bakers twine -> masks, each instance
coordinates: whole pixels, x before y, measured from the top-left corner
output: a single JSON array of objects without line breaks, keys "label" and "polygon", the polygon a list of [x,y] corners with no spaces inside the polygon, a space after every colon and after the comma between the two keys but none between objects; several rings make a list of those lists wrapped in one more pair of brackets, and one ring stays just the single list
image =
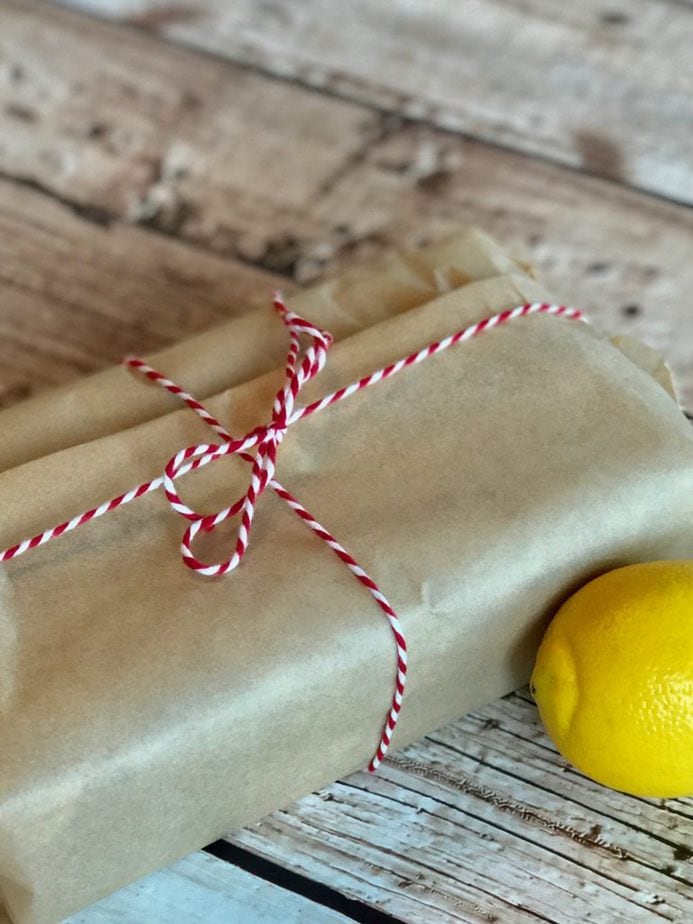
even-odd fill
[{"label": "bakers twine", "polygon": [[[585,320],[581,311],[563,306],[540,303],[525,304],[486,318],[385,367],[306,406],[296,406],[296,401],[304,385],[318,374],[324,365],[333,339],[331,335],[288,309],[279,293],[275,293],[273,303],[289,333],[289,344],[283,384],[275,396],[270,423],[255,428],[240,438],[232,436],[202,403],[139,358],[125,359],[125,365],[171,393],[197,414],[216,434],[221,442],[197,444],[180,450],[169,460],[160,476],[0,552],[0,564],[16,558],[161,487],[172,509],[189,522],[184,532],[180,549],[184,565],[204,576],[219,576],[234,570],[246,554],[258,501],[269,486],[337,556],[368,591],[388,622],[396,647],[396,672],[393,696],[377,749],[368,766],[371,772],[377,769],[388,750],[402,706],[407,673],[407,643],[398,615],[378,585],[328,530],[318,522],[294,496],[274,478],[278,450],[288,430],[293,424],[401,371],[496,327],[533,314],[548,314],[575,320]],[[226,455],[236,455],[251,465],[250,483],[246,491],[231,505],[216,513],[203,515],[185,504],[174,485],[177,479]],[[192,551],[192,542],[200,531],[209,532],[238,513],[240,517],[233,553],[222,562],[204,563]],[[308,337],[309,345],[301,355],[300,337]]]}]

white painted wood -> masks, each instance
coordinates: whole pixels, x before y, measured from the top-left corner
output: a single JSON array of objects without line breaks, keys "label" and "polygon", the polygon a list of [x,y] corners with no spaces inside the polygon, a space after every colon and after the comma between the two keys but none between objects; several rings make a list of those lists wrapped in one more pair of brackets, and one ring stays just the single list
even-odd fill
[{"label": "white painted wood", "polygon": [[693,119],[693,60],[690,51],[693,34],[693,12],[689,6],[660,0],[585,0],[570,4],[539,0],[510,3],[505,0],[389,0],[386,4],[364,0],[266,0],[198,0],[193,4],[166,0],[66,0],[74,6],[126,20],[179,41],[348,98],[359,100],[449,129],[604,175],[682,201],[693,203],[693,163],[690,156]]},{"label": "white painted wood", "polygon": [[607,790],[568,767],[547,739],[539,723],[535,707],[520,695],[513,695],[451,724],[387,760],[377,775],[359,773],[272,815],[258,824],[229,836],[230,841],[414,924],[436,921],[490,921],[619,922],[693,921],[693,800],[648,801]]},{"label": "white painted wood", "polygon": [[350,920],[341,914],[254,876],[206,853],[198,852],[165,869],[138,881],[66,920],[63,924],[337,924]]}]

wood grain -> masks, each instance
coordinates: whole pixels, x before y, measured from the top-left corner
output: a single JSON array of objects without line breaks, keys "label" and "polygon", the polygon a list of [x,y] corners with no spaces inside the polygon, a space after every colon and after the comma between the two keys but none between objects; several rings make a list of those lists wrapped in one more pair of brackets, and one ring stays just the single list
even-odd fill
[{"label": "wood grain", "polygon": [[305,283],[392,245],[413,245],[464,222],[476,223],[535,264],[556,298],[584,307],[599,324],[639,336],[671,357],[684,402],[693,407],[693,315],[688,308],[693,290],[693,263],[689,260],[693,211],[622,187],[318,93],[162,43],[150,35],[89,19],[32,1],[7,0],[0,9],[0,52],[3,56],[0,167],[7,177],[22,177],[93,220],[132,222]]},{"label": "wood grain", "polygon": [[391,756],[376,775],[359,772],[230,837],[230,841],[385,911],[410,924],[428,924],[432,921],[496,922],[622,922],[689,921],[693,916],[693,800],[663,801],[643,800],[604,789],[574,771],[560,758],[540,727],[535,707],[519,694],[514,694],[444,728],[415,745]]},{"label": "wood grain", "polygon": [[265,302],[279,277],[229,259],[223,260],[166,237],[116,222],[95,222],[73,213],[67,206],[23,185],[0,180],[0,298],[0,408],[42,388],[118,362],[126,355],[150,351]]},{"label": "wood grain", "polygon": [[693,167],[690,156],[693,115],[693,60],[690,53],[693,19],[690,6],[650,0],[631,0],[625,5],[606,0],[585,0],[567,7],[548,0],[467,0],[463,3],[353,0],[339,6],[338,27],[332,0],[286,0],[279,2],[200,0],[194,4],[165,0],[67,0],[74,6],[119,18],[175,40],[329,92],[517,150],[521,150],[685,202],[693,203]]},{"label": "wood grain", "polygon": [[63,924],[188,924],[265,924],[269,921],[280,921],[284,924],[342,924],[350,919],[339,913],[286,890],[202,852],[198,852],[173,865],[131,885],[66,920]]}]

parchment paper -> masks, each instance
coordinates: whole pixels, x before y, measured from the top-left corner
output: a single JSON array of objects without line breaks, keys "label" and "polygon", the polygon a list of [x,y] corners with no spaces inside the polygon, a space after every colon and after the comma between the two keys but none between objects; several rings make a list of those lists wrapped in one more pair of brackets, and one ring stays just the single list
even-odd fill
[{"label": "parchment paper", "polygon": [[[364,589],[277,497],[263,496],[247,558],[234,574],[210,581],[183,568],[177,554],[183,523],[157,493],[0,568],[0,891],[8,916],[17,924],[46,924],[366,763],[378,743],[394,680],[394,649],[388,626]],[[377,579],[400,615],[410,645],[410,676],[395,746],[401,746],[526,682],[544,624],[569,593],[602,571],[630,562],[693,555],[693,449],[689,424],[664,389],[592,329],[580,323],[535,315],[487,333],[294,426],[281,446],[277,475]],[[211,435],[190,411],[182,410],[21,465],[0,475],[1,540],[3,547],[159,473],[171,452]],[[327,367],[301,398],[309,400],[495,311],[548,296],[520,274],[473,283],[354,334],[333,347]],[[281,375],[268,373],[215,396],[209,403],[239,433],[267,420]],[[182,494],[200,509],[217,510],[235,498],[248,481],[247,465],[226,459],[183,479]],[[231,539],[228,532],[195,545],[202,557],[223,556]]]}]

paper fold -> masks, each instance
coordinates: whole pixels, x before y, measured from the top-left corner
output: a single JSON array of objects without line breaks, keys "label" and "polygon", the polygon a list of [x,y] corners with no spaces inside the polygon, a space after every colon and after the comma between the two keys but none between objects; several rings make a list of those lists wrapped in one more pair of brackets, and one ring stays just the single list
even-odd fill
[{"label": "paper fold", "polygon": [[[510,272],[532,272],[530,268],[506,256],[492,240],[475,229],[467,229],[418,251],[387,253],[374,263],[356,267],[343,275],[290,297],[290,305],[341,339],[391,316],[420,306],[440,294],[474,281]],[[121,430],[169,412],[170,400],[160,389],[143,390],[140,384],[120,368],[113,368],[40,394],[0,413],[2,431],[13,436],[0,444],[0,471],[47,454]],[[202,399],[280,366],[285,356],[286,334],[271,312],[271,290],[267,290],[267,312],[255,310],[165,349],[150,357],[152,364]]]}]

